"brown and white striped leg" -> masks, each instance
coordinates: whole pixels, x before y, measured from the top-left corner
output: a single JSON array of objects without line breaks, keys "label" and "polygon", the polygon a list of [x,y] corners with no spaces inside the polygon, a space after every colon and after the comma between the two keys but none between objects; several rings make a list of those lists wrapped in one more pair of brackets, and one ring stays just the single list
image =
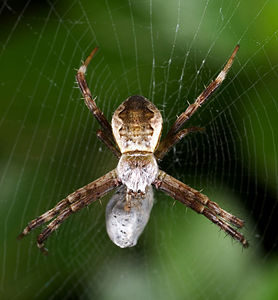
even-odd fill
[{"label": "brown and white striped leg", "polygon": [[170,138],[178,132],[178,131],[184,124],[197,110],[215,91],[221,84],[225,78],[228,72],[231,67],[235,57],[239,49],[239,45],[237,45],[228,61],[224,67],[213,82],[211,82],[208,86],[198,97],[193,104],[189,105],[187,109],[178,117],[169,131],[166,136],[165,139],[169,139]]},{"label": "brown and white striped leg", "polygon": [[44,245],[45,240],[49,237],[49,235],[59,227],[62,223],[64,221],[72,214],[89,205],[93,202],[102,197],[110,191],[121,185],[121,184],[117,178],[116,170],[114,170],[100,178],[96,180],[91,184],[92,186],[87,191],[86,195],[73,203],[68,207],[61,211],[57,217],[50,223],[48,224],[46,229],[38,236],[37,241],[37,245],[45,255],[48,252]]},{"label": "brown and white striped leg", "polygon": [[108,136],[111,140],[114,140],[111,126],[102,112],[97,106],[88,87],[85,77],[86,70],[88,65],[96,52],[97,52],[98,48],[97,47],[93,49],[93,50],[82,65],[80,67],[77,73],[76,78],[80,89],[83,95],[85,103],[88,108],[93,114]]},{"label": "brown and white striped leg", "polygon": [[219,205],[214,202],[210,201],[208,197],[190,187],[171,176],[160,170],[157,178],[153,184],[156,188],[163,191],[174,199],[178,200],[198,213],[202,214],[211,221],[217,225],[234,239],[240,242],[245,248],[248,247],[248,243],[244,236],[230,225],[231,224],[236,227],[241,227],[245,224],[242,220],[220,208]]},{"label": "brown and white striped leg", "polygon": [[77,202],[85,200],[89,198],[93,198],[97,196],[98,198],[101,197],[113,187],[119,186],[119,181],[118,181],[116,172],[117,171],[113,170],[96,180],[81,188],[69,195],[64,199],[59,202],[56,206],[30,222],[20,235],[18,237],[19,240],[26,235],[32,230],[49,221],[59,214],[68,207],[73,204]]},{"label": "brown and white striped leg", "polygon": [[45,223],[49,222],[52,219],[64,209],[69,205],[75,201],[76,201],[81,198],[82,193],[85,193],[85,187],[79,189],[73,193],[67,196],[67,197],[56,204],[57,205],[32,221],[30,221],[23,231],[16,239],[20,239],[27,235],[29,232]]}]

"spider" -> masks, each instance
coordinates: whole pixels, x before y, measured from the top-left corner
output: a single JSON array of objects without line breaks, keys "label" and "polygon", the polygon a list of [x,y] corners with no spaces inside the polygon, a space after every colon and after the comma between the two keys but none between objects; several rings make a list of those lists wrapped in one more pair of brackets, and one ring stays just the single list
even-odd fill
[{"label": "spider", "polygon": [[77,72],[76,78],[86,105],[100,124],[101,128],[97,133],[97,137],[108,147],[119,160],[117,167],[103,176],[70,194],[64,199],[57,203],[54,207],[30,222],[18,237],[20,239],[25,236],[32,230],[47,222],[50,222],[37,238],[37,246],[46,254],[48,250],[44,247],[44,243],[51,233],[57,229],[70,215],[89,205],[109,192],[117,188],[118,190],[111,199],[106,208],[106,226],[109,237],[115,244],[123,248],[134,246],[148,221],[153,202],[153,195],[152,186],[184,204],[213,222],[234,239],[238,241],[246,248],[248,243],[244,236],[235,229],[243,227],[244,223],[241,219],[225,211],[216,203],[211,201],[207,196],[183,183],[159,169],[158,163],[174,145],[188,134],[203,129],[195,127],[180,129],[222,83],[233,62],[239,48],[238,44],[224,67],[219,74],[197,98],[194,103],[189,105],[185,111],[179,115],[164,139],[160,142],[162,127],[162,116],[154,104],[144,97],[137,95],[131,96],[120,105],[114,112],[111,125],[96,104],[88,87],[85,77],[85,73],[88,65],[98,49],[97,47],[93,50]]}]

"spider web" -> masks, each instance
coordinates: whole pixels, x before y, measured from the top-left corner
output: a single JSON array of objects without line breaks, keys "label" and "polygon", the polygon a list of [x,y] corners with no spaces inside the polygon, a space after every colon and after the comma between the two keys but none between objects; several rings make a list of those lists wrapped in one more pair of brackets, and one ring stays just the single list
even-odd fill
[{"label": "spider web", "polygon": [[[184,1],[180,0],[114,1],[47,1],[38,3],[30,0],[25,2],[5,1],[1,3],[1,46],[0,53],[1,71],[0,166],[1,206],[0,291],[3,299],[142,299],[255,299],[274,299],[278,294],[276,283],[278,262],[277,257],[277,146],[277,78],[277,13],[278,5],[272,1],[233,1],[213,0]],[[206,127],[205,133],[191,134],[170,151],[161,164],[163,170],[204,193],[227,210],[246,221],[243,231],[252,246],[246,251],[204,218],[159,192],[155,193],[155,202],[149,222],[136,247],[122,250],[111,243],[106,233],[104,214],[108,196],[69,218],[46,242],[51,255],[45,257],[36,249],[36,236],[41,230],[36,230],[19,243],[15,238],[29,221],[49,209],[71,192],[104,174],[116,166],[116,159],[97,139],[95,133],[99,126],[85,107],[74,79],[76,69],[95,46],[101,47],[88,69],[87,80],[99,106],[110,121],[113,112],[122,101],[131,95],[139,94],[148,97],[161,111],[164,121],[164,134],[179,113],[198,96],[207,84],[216,77],[238,42],[241,47],[232,68],[220,89],[192,118],[187,125]]]}]

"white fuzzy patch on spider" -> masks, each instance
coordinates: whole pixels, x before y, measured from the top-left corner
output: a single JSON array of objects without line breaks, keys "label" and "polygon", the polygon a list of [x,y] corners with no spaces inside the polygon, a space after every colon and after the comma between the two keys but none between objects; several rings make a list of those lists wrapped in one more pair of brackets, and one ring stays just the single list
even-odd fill
[{"label": "white fuzzy patch on spider", "polygon": [[156,177],[158,173],[158,167],[157,162],[153,155],[153,154],[144,155],[140,154],[140,155],[133,154],[127,155],[129,154],[123,154],[120,159],[117,168],[117,173],[120,180],[123,184],[127,186],[128,189],[134,192],[140,192],[145,193],[146,187],[152,184]]},{"label": "white fuzzy patch on spider", "polygon": [[[121,186],[119,189],[110,200],[106,208],[106,224],[107,232],[111,240],[118,246],[122,248],[131,247],[136,245],[139,237],[143,231],[149,219],[151,210],[153,205],[153,191],[151,185],[146,189],[146,193],[143,195],[135,194],[129,195],[125,186]],[[130,199],[126,200],[128,196]]]}]

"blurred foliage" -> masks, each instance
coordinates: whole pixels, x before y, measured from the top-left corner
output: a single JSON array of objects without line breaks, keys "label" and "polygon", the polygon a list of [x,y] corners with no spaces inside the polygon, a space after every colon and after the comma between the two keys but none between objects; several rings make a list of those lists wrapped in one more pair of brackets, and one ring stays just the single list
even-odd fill
[{"label": "blurred foliage", "polygon": [[[38,2],[6,1],[1,8],[0,98],[1,124],[0,128],[1,208],[1,268],[0,293],[1,299],[155,299],[278,299],[277,283],[277,168],[277,59],[277,3],[273,1],[157,1],[64,1]],[[88,70],[88,81],[100,107],[110,120],[115,108],[129,95],[141,94],[152,100],[161,111],[165,121],[165,130],[187,104],[187,100],[191,102],[219,71],[237,43],[242,46],[222,90],[190,120],[189,125],[206,126],[206,134],[191,136],[170,152],[162,166],[168,172],[196,188],[204,189],[207,195],[222,206],[247,221],[244,233],[250,239],[251,247],[244,251],[205,219],[160,193],[156,194],[156,202],[149,222],[137,246],[130,249],[119,249],[111,243],[105,231],[104,213],[108,197],[69,219],[47,242],[51,254],[47,257],[41,256],[34,243],[37,231],[19,243],[14,239],[27,222],[48,209],[70,192],[107,172],[116,165],[116,161],[95,137],[98,126],[80,100],[80,93],[74,81],[75,70],[96,44],[101,48]]]}]

